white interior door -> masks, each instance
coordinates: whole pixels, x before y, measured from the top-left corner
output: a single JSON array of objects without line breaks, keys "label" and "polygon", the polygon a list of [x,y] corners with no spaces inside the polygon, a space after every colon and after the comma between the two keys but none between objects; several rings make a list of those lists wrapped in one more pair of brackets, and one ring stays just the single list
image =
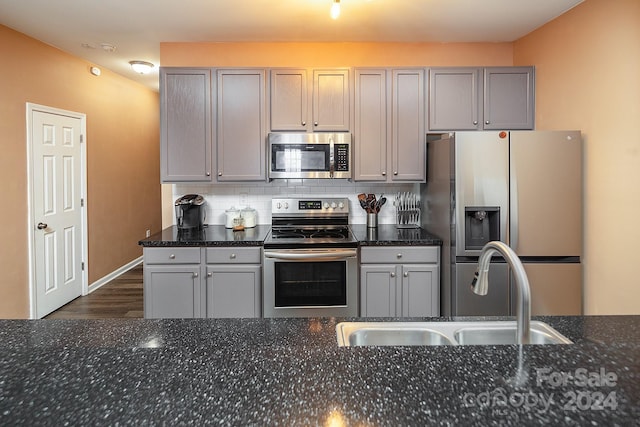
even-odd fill
[{"label": "white interior door", "polygon": [[82,294],[84,281],[82,264],[85,247],[83,220],[83,151],[81,145],[84,128],[84,116],[76,113],[68,115],[38,110],[29,104],[28,111],[29,144],[31,151],[30,164],[31,216],[30,220],[32,251],[32,317],[41,318],[74,299]]}]

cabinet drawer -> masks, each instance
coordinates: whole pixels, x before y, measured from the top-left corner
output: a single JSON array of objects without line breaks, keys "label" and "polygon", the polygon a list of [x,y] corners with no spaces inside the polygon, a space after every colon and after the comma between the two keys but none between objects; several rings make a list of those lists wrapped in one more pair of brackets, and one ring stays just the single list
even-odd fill
[{"label": "cabinet drawer", "polygon": [[191,248],[179,247],[172,247],[170,248],[144,248],[143,252],[144,256],[144,264],[200,264],[200,248],[198,247]]},{"label": "cabinet drawer", "polygon": [[236,247],[232,248],[226,247],[217,247],[215,248],[206,248],[206,263],[211,264],[261,264],[261,247]]},{"label": "cabinet drawer", "polygon": [[425,246],[385,246],[383,247],[361,247],[361,263],[390,263],[394,264],[399,263],[439,263],[439,247]]}]

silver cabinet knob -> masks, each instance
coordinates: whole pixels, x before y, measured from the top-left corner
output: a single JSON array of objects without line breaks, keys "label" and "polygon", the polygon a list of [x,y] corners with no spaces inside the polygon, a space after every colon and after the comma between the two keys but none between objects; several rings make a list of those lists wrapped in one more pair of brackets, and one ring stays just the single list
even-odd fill
[{"label": "silver cabinet knob", "polygon": [[306,126],[306,121],[302,121],[301,125],[302,123],[302,126]]},{"label": "silver cabinet knob", "polygon": [[46,229],[48,226],[48,224],[40,222],[39,224],[38,222],[37,229],[42,230]]},{"label": "silver cabinet knob", "polygon": [[406,278],[407,276],[408,278],[408,272],[405,272],[403,276]]},{"label": "silver cabinet knob", "polygon": [[398,175],[398,172],[396,171],[393,172],[394,175]]},{"label": "silver cabinet knob", "polygon": [[397,256],[397,258],[402,258],[403,254],[402,256],[402,253],[398,253]]},{"label": "silver cabinet knob", "polygon": [[392,272],[390,275],[392,278],[396,277],[396,274]]},{"label": "silver cabinet knob", "polygon": [[491,121],[487,120],[485,122],[486,125],[490,124],[490,122]]},{"label": "silver cabinet knob", "polygon": [[314,122],[314,126],[318,126],[318,122],[316,122],[318,121]]},{"label": "silver cabinet knob", "polygon": [[477,119],[476,121],[475,119],[473,122],[474,125],[477,125],[478,123]]},{"label": "silver cabinet knob", "polygon": [[386,172],[382,172],[382,176],[386,176]]},{"label": "silver cabinet knob", "polygon": [[219,171],[218,176],[222,176],[222,172],[220,172]]},{"label": "silver cabinet knob", "polygon": [[199,276],[200,275],[196,272],[197,273],[193,273],[193,278],[198,278]]},{"label": "silver cabinet knob", "polygon": [[236,255],[237,254],[233,253],[230,255],[230,259],[236,259]]},{"label": "silver cabinet knob", "polygon": [[172,254],[168,257],[171,259],[175,259],[175,254]]},{"label": "silver cabinet knob", "polygon": [[208,274],[207,272],[207,277],[212,277],[212,273],[210,271]]}]

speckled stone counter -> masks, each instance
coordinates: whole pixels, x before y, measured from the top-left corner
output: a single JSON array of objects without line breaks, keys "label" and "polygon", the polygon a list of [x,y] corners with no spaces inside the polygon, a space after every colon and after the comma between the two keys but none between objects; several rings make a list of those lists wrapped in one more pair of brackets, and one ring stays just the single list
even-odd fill
[{"label": "speckled stone counter", "polygon": [[540,317],[576,343],[572,345],[528,346],[448,346],[341,348],[336,345],[335,324],[342,319],[99,320],[89,321],[60,320],[0,321],[0,425],[337,425],[395,426],[412,425],[637,425],[640,415],[640,316],[612,317]]},{"label": "speckled stone counter", "polygon": [[392,224],[381,224],[374,228],[369,228],[363,224],[361,225],[351,225],[351,230],[361,246],[404,245],[423,245],[430,246],[443,244],[441,239],[422,228],[400,228]]},{"label": "speckled stone counter", "polygon": [[222,225],[209,225],[201,230],[189,231],[180,230],[175,226],[171,226],[156,234],[138,242],[142,247],[197,246],[261,246],[270,230],[271,225],[258,225],[252,228],[247,228],[242,231],[235,231],[226,228]]}]

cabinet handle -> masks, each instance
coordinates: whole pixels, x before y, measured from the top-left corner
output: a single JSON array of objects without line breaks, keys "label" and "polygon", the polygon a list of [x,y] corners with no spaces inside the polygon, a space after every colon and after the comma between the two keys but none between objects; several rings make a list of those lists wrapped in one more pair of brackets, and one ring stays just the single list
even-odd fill
[{"label": "cabinet handle", "polygon": [[382,176],[386,176],[386,172],[382,172]]},{"label": "cabinet handle", "polygon": [[403,275],[405,278],[408,277],[408,272],[405,272]]},{"label": "cabinet handle", "polygon": [[302,126],[306,126],[306,121],[302,121],[301,125],[302,123]]},{"label": "cabinet handle", "polygon": [[398,175],[398,172],[396,171],[393,172],[394,175]]},{"label": "cabinet handle", "polygon": [[206,176],[210,176],[211,174],[212,173],[208,172],[207,171]]},{"label": "cabinet handle", "polygon": [[233,253],[230,255],[230,259],[236,259],[236,255],[237,254]]},{"label": "cabinet handle", "polygon": [[490,122],[491,121],[487,120],[485,122],[486,125],[490,124]]},{"label": "cabinet handle", "polygon": [[318,121],[314,122],[314,126],[318,126],[318,122],[316,122]]},{"label": "cabinet handle", "polygon": [[398,253],[397,256],[398,260],[400,257],[401,259],[403,255],[401,254],[403,253]]},{"label": "cabinet handle", "polygon": [[175,259],[175,254],[172,254],[168,257],[171,259]]},{"label": "cabinet handle", "polygon": [[393,279],[396,275],[396,274],[392,272],[390,275]]},{"label": "cabinet handle", "polygon": [[193,278],[198,278],[199,276],[199,274],[197,273],[193,273]]},{"label": "cabinet handle", "polygon": [[473,122],[474,125],[477,125],[478,123],[477,119],[476,121],[475,119]]},{"label": "cabinet handle", "polygon": [[210,271],[208,274],[207,272],[207,277],[212,277],[212,273]]},{"label": "cabinet handle", "polygon": [[222,172],[220,172],[219,171],[218,176],[222,176]]}]

